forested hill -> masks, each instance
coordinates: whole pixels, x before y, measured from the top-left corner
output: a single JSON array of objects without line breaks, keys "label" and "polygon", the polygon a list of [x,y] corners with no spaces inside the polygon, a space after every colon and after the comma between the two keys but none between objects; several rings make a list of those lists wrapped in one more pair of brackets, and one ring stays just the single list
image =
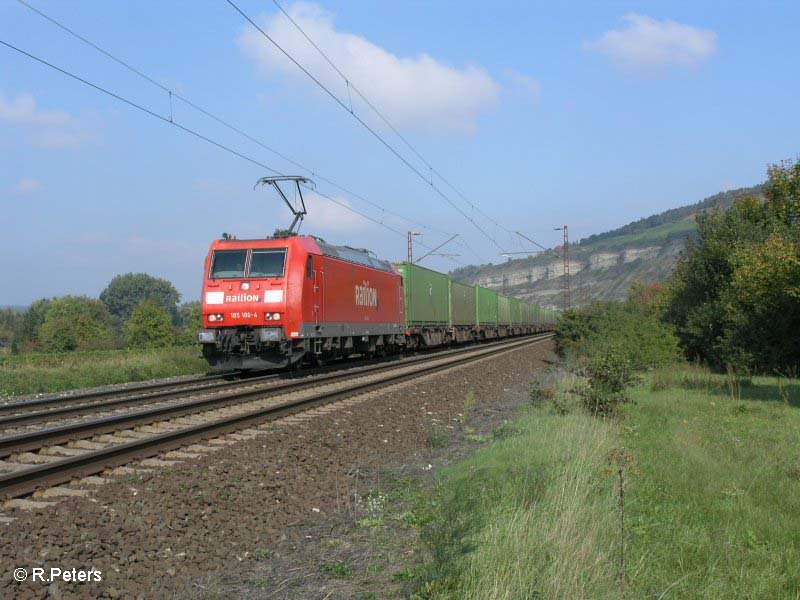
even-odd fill
[{"label": "forested hill", "polygon": [[[637,279],[647,283],[661,281],[671,272],[686,241],[696,230],[695,217],[697,213],[714,207],[725,208],[731,205],[734,199],[743,195],[762,196],[762,184],[719,193],[692,204],[668,210],[636,221],[610,231],[589,236],[570,246],[570,263],[572,303],[584,304],[596,299],[615,300],[624,298],[631,283]],[[560,248],[555,250],[499,264],[469,265],[455,270],[450,274],[456,280],[482,285],[548,306],[560,307],[562,303],[563,262],[560,256]]]},{"label": "forested hill", "polygon": [[692,217],[700,211],[715,207],[720,207],[724,208],[731,205],[734,199],[742,195],[761,195],[762,185],[721,192],[693,204],[668,210],[658,214],[643,218],[613,230],[606,232],[589,236],[581,240],[579,244],[589,244],[606,239],[626,235],[640,233],[667,223],[683,220],[688,217]]}]

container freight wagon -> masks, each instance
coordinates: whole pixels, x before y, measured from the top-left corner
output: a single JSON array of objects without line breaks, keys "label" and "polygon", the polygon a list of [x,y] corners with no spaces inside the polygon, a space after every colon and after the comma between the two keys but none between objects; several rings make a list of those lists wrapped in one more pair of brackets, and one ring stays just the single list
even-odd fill
[{"label": "container freight wagon", "polygon": [[417,265],[403,262],[395,264],[403,279],[408,343],[409,348],[441,345],[448,341],[450,324],[450,279],[445,275]]},{"label": "container freight wagon", "polygon": [[514,297],[509,297],[510,309],[510,319],[512,327],[512,331],[515,336],[522,333],[523,320],[522,313],[522,301]]},{"label": "container freight wagon", "polygon": [[497,320],[498,324],[499,335],[503,337],[510,334],[511,324],[511,305],[510,298],[498,294],[498,316]]},{"label": "container freight wagon", "polygon": [[450,280],[449,300],[450,304],[450,325],[452,337],[456,342],[464,342],[476,339],[477,312],[476,307],[476,292],[474,287]]},{"label": "container freight wagon", "polygon": [[498,297],[497,293],[493,290],[480,286],[475,286],[476,300],[476,310],[477,334],[479,339],[484,339],[497,337]]}]

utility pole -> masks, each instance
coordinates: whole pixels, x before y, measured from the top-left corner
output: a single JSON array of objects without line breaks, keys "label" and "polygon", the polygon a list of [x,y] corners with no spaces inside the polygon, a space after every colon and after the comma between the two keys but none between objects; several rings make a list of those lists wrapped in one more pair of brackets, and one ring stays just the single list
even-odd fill
[{"label": "utility pole", "polygon": [[563,259],[563,279],[562,283],[563,297],[563,301],[564,311],[569,310],[571,306],[570,287],[570,274],[569,251],[569,245],[568,226],[564,224],[563,226],[554,228],[554,230],[563,230],[563,249],[562,253]]},{"label": "utility pole", "polygon": [[408,245],[407,252],[407,260],[408,264],[413,264],[413,236],[418,236],[422,234],[418,232],[408,231],[407,234]]}]

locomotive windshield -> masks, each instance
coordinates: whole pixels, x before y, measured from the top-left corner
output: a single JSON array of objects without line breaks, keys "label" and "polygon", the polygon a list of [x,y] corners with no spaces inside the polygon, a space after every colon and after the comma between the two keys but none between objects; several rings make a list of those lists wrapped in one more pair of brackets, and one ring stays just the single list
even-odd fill
[{"label": "locomotive windshield", "polygon": [[210,276],[212,279],[223,278],[243,278],[244,276],[248,250],[217,250],[214,252]]},{"label": "locomotive windshield", "polygon": [[[279,249],[227,250],[216,250],[213,255],[210,275],[210,279],[253,277],[251,278],[280,277],[284,275],[284,269],[286,253],[286,248]],[[247,268],[248,262],[248,253],[251,253],[249,268]]]},{"label": "locomotive windshield", "polygon": [[253,249],[252,254],[251,263],[249,273],[249,277],[279,277],[284,275],[284,266],[286,253],[286,249]]}]

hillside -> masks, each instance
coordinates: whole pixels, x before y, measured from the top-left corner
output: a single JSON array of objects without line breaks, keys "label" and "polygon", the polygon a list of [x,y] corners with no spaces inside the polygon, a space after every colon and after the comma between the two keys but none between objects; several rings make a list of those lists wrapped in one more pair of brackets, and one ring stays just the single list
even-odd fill
[{"label": "hillside", "polygon": [[[695,203],[647,217],[607,232],[589,236],[570,246],[571,297],[573,305],[581,305],[596,300],[619,300],[624,298],[632,282],[638,280],[648,283],[660,281],[666,278],[675,265],[688,237],[692,236],[696,230],[695,216],[700,212],[716,207],[725,208],[741,195],[761,195],[762,185],[719,193]],[[471,265],[454,270],[451,275],[454,279],[491,288],[550,307],[562,307],[563,263],[559,248],[521,259],[513,259],[501,264]]]}]

